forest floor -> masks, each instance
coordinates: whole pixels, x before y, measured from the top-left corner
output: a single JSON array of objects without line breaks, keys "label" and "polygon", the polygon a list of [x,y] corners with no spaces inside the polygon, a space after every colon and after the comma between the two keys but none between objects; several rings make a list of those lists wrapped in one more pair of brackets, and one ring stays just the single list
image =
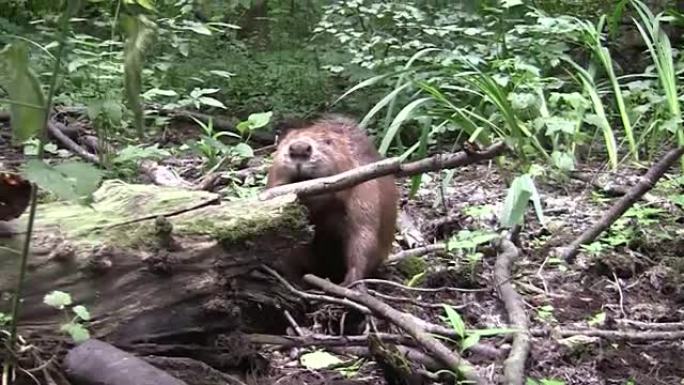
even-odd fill
[{"label": "forest floor", "polygon": [[[567,244],[584,229],[599,219],[613,201],[589,183],[574,179],[536,178],[547,226],[542,226],[531,209],[520,237],[522,254],[513,266],[513,280],[516,290],[523,297],[531,328],[557,327],[571,329],[594,327],[619,330],[626,322],[667,323],[684,321],[684,210],[667,197],[684,192],[684,181],[666,178],[641,201],[601,239],[600,245],[582,253],[573,266],[549,257],[549,239],[554,247]],[[559,338],[533,337],[531,353],[526,365],[527,377],[562,380],[568,385],[667,385],[684,384],[684,343],[680,340],[610,340],[593,337]],[[381,269],[380,278],[405,283],[421,270],[426,271],[416,286],[427,288],[457,288],[462,290],[413,291],[387,285],[368,285],[392,306],[445,327],[443,303],[450,305],[459,312],[469,329],[494,329],[507,327],[507,316],[493,284],[492,274],[496,252],[495,248],[486,244],[477,249],[479,255],[466,248],[420,257],[426,264],[404,262]],[[507,184],[496,168],[486,163],[457,169],[449,185],[443,187],[438,174],[425,175],[415,198],[407,198],[409,181],[404,181],[402,206],[413,220],[428,243],[444,241],[454,236],[464,239],[475,234],[497,231],[497,217],[506,196]],[[324,378],[343,377],[340,371],[313,372],[300,364],[297,355],[308,350],[263,352],[271,363],[271,383],[287,384],[322,383]],[[584,164],[582,172],[607,178],[613,184],[629,186],[645,171],[623,167],[615,174],[602,172],[599,164]],[[338,333],[332,325],[340,325],[341,312],[320,309],[309,315],[310,324],[300,324],[319,333]],[[369,360],[344,373],[354,373],[349,383],[386,384],[376,364]],[[21,152],[10,146],[6,130],[0,130],[0,165],[13,170],[22,158]],[[463,356],[482,369],[482,373],[500,372],[503,359],[495,361],[466,352]],[[504,349],[509,344],[504,336],[482,337],[482,343]],[[395,251],[406,248],[404,240],[398,239]]]}]

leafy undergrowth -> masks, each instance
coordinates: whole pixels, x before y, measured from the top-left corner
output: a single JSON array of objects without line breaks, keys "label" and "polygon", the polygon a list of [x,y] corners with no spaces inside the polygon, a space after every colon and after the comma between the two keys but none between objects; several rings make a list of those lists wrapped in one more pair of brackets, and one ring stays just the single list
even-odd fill
[{"label": "leafy undergrowth", "polygon": [[[549,257],[552,246],[562,246],[601,217],[612,201],[586,183],[573,179],[547,177],[537,179],[545,216],[544,227],[531,210],[521,236],[523,256],[514,264],[514,285],[524,299],[532,328],[560,327],[569,329],[592,327],[615,329],[620,320],[651,322],[684,322],[684,243],[682,197],[684,178],[666,178],[642,201],[633,208],[598,242],[587,247],[573,266]],[[448,185],[442,185],[444,178],[435,173],[423,176],[423,184],[414,199],[407,199],[408,181],[404,189],[403,207],[417,223],[427,242],[450,241],[451,251],[427,256],[383,268],[380,278],[427,288],[458,288],[462,290],[414,291],[370,283],[369,288],[385,295],[383,299],[395,307],[433,322],[445,325],[443,304],[450,304],[461,315],[468,329],[494,329],[507,327],[507,317],[494,289],[492,273],[497,250],[487,242],[467,242],[477,238],[486,239],[497,231],[497,216],[501,209],[508,184],[502,174],[484,164],[457,169]],[[537,338],[532,339],[532,352],[527,364],[527,377],[538,380],[556,380],[568,385],[592,384],[678,384],[684,377],[684,368],[681,364],[684,347],[680,341],[612,341],[595,338]],[[315,350],[309,347],[290,351],[263,352],[271,367],[268,383],[312,383],[322,379],[347,378],[357,383],[380,384],[386,382],[373,360],[358,360],[351,356],[341,356],[336,370],[312,370],[302,365],[301,355]],[[359,333],[357,318],[346,314],[346,309],[332,306],[320,306],[300,326],[321,334],[339,334],[342,323],[346,334]],[[618,174],[604,175],[617,183],[632,185],[643,170],[622,168]],[[9,168],[22,156],[5,141],[0,144],[1,161]],[[192,158],[166,163],[190,180],[202,176],[191,171]],[[464,356],[480,367],[488,367],[494,360],[466,351]],[[508,343],[504,336],[482,337],[484,345],[500,348]],[[591,164],[581,171],[591,174],[602,168]],[[394,251],[407,247],[404,239],[399,239]],[[384,332],[392,329],[381,320],[378,326]]]}]

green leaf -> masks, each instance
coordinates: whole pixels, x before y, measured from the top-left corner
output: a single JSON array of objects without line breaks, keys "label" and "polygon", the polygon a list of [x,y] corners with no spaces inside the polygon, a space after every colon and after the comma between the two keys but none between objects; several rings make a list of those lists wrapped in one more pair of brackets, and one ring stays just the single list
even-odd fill
[{"label": "green leaf", "polygon": [[502,0],[501,5],[505,8],[510,8],[515,6],[522,5],[524,4],[522,0]]},{"label": "green leaf", "polygon": [[25,163],[22,172],[25,178],[62,199],[82,203],[97,189],[102,177],[102,172],[98,169],[88,163],[73,161],[60,164],[54,167],[52,167],[39,160],[31,159]]},{"label": "green leaf", "polygon": [[135,0],[137,4],[149,10],[154,11],[155,9],[152,0]]},{"label": "green leaf", "polygon": [[110,99],[105,99],[102,105],[102,111],[107,118],[112,122],[117,123],[122,121],[123,117],[123,110],[121,104],[117,101]]},{"label": "green leaf", "polygon": [[449,305],[443,304],[443,307],[446,313],[448,321],[455,332],[462,338],[464,337],[465,333],[465,324],[459,314]]},{"label": "green leaf", "polygon": [[85,307],[81,305],[77,305],[72,308],[73,312],[79,317],[83,320],[86,321],[90,320],[91,317],[89,312],[88,311]]},{"label": "green leaf", "polygon": [[305,367],[309,369],[315,370],[322,369],[326,368],[332,365],[336,365],[342,363],[342,360],[335,356],[329,353],[322,351],[315,351],[315,352],[304,354],[300,357],[300,363]]},{"label": "green leaf", "polygon": [[233,150],[240,156],[244,158],[250,158],[254,156],[254,153],[252,149],[248,144],[244,143],[239,143],[233,147]]},{"label": "green leaf", "polygon": [[605,312],[601,312],[592,317],[588,322],[589,326],[594,326],[592,327],[598,326],[602,326],[604,323],[606,319],[606,314]]},{"label": "green leaf", "polygon": [[407,120],[410,118],[413,111],[419,107],[419,106],[432,100],[432,98],[427,97],[425,98],[421,98],[413,101],[404,107],[395,117],[382,140],[378,151],[383,155],[385,155],[390,145],[399,131],[399,127]]},{"label": "green leaf", "polygon": [[250,114],[248,118],[248,122],[250,123],[250,127],[252,130],[264,127],[270,122],[272,115],[272,111]]},{"label": "green leaf", "polygon": [[227,71],[217,70],[210,70],[209,73],[222,77],[223,77],[227,79],[231,79],[236,74]]},{"label": "green leaf", "polygon": [[211,31],[208,27],[201,23],[193,21],[186,20],[183,24],[183,29],[186,29],[202,35],[212,35]]},{"label": "green leaf", "polygon": [[563,171],[571,171],[575,170],[575,161],[573,155],[567,152],[555,151],[551,155],[551,156],[555,166]]},{"label": "green leaf", "polygon": [[62,291],[53,291],[45,296],[43,302],[48,305],[55,308],[60,309],[64,309],[64,307],[70,305],[72,302],[71,296],[67,293]]},{"label": "green leaf", "polygon": [[89,339],[90,335],[87,329],[81,325],[77,323],[69,323],[63,324],[60,328],[62,332],[67,332],[76,343],[81,343]]},{"label": "green leaf", "polygon": [[0,53],[0,86],[5,89],[12,102],[10,109],[14,143],[21,143],[37,134],[44,129],[45,121],[45,98],[38,79],[29,67],[28,48],[25,42],[19,41],[5,47]]},{"label": "green leaf", "polygon": [[461,352],[463,352],[480,342],[480,335],[476,333],[474,333],[469,335],[461,342]]},{"label": "green leaf", "polygon": [[509,189],[506,197],[501,215],[501,224],[505,227],[512,227],[518,224],[522,224],[523,217],[532,194],[530,187],[532,181],[529,175],[525,174],[518,177],[513,181]]},{"label": "green leaf", "polygon": [[205,96],[202,96],[198,98],[198,99],[200,103],[214,107],[225,109],[227,108],[223,103],[218,100],[214,98]]}]

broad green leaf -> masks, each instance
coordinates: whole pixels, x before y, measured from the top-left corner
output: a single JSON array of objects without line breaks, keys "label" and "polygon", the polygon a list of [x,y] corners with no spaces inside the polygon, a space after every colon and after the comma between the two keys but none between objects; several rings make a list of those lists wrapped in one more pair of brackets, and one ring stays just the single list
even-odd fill
[{"label": "broad green leaf", "polygon": [[270,121],[272,116],[272,111],[250,114],[248,118],[248,122],[250,123],[250,129],[256,129],[261,128],[267,125]]},{"label": "broad green leaf", "polygon": [[91,337],[87,329],[81,325],[76,323],[66,323],[68,324],[63,324],[60,328],[63,332],[67,332],[76,343],[80,343],[86,341]]},{"label": "broad green leaf", "polygon": [[114,163],[123,163],[132,161],[136,161],[144,159],[160,159],[166,157],[171,156],[170,152],[164,149],[159,149],[156,142],[153,146],[143,147],[139,145],[132,146],[128,146],[119,151],[118,155],[113,160]]},{"label": "broad green leaf", "polygon": [[154,11],[154,9],[153,0],[135,0],[137,4],[149,10]]},{"label": "broad green leaf", "polygon": [[419,106],[432,100],[432,98],[427,97],[425,98],[421,98],[413,101],[404,107],[395,117],[382,140],[378,151],[383,155],[385,155],[391,144],[398,132],[401,125],[410,118],[414,110],[418,108]]},{"label": "broad green leaf", "polygon": [[532,182],[530,176],[526,174],[518,177],[513,181],[509,189],[506,197],[501,215],[501,224],[505,227],[512,227],[518,224],[522,224],[523,217],[532,194],[530,187]]},{"label": "broad green leaf", "polygon": [[342,360],[335,356],[329,353],[322,351],[315,351],[315,352],[304,354],[300,357],[300,361],[303,366],[309,369],[315,370],[322,369],[338,364],[342,363]]},{"label": "broad green leaf", "polygon": [[254,156],[254,153],[252,149],[248,144],[244,143],[239,143],[233,147],[233,150],[240,156],[244,158],[250,158]]},{"label": "broad green leaf", "polygon": [[91,317],[89,312],[88,311],[84,306],[80,305],[75,305],[72,309],[75,314],[83,320],[86,321],[90,320]]},{"label": "broad green leaf", "polygon": [[107,118],[111,121],[115,123],[121,122],[123,118],[123,110],[121,104],[117,101],[110,99],[105,99],[102,104],[102,111]]},{"label": "broad green leaf", "polygon": [[225,109],[227,108],[223,103],[218,100],[214,98],[205,96],[202,96],[197,99],[202,103],[202,104],[214,107]]},{"label": "broad green leaf", "polygon": [[[18,41],[6,46],[0,53],[0,86],[6,90],[11,101],[10,110],[13,133],[13,140],[17,143],[21,143],[36,135],[45,127],[45,98],[37,77],[29,67],[28,48],[25,42]],[[30,106],[40,107],[35,108]]]},{"label": "broad green leaf", "polygon": [[163,96],[178,96],[178,92],[171,90],[167,90],[156,88],[152,88],[141,95],[145,99],[150,99],[158,95]]},{"label": "broad green leaf", "polygon": [[22,172],[25,178],[62,199],[75,202],[83,203],[98,187],[102,177],[101,171],[87,163],[73,161],[65,163],[52,167],[39,160],[31,159],[25,163]]},{"label": "broad green leaf", "polygon": [[210,70],[209,73],[222,77],[229,79],[236,75],[235,74],[227,71],[217,70]]},{"label": "broad green leaf", "polygon": [[64,307],[70,305],[72,302],[71,296],[67,293],[62,291],[58,291],[56,290],[44,296],[43,302],[48,305],[55,308],[60,309],[64,309]]},{"label": "broad green leaf", "polygon": [[208,27],[201,23],[193,21],[186,20],[183,24],[183,28],[186,29],[190,30],[196,33],[203,35],[212,35],[211,31]]},{"label": "broad green leaf", "polygon": [[59,172],[67,178],[73,181],[74,190],[77,195],[81,197],[92,194],[99,186],[102,179],[102,171],[91,164],[79,161],[68,161],[54,166],[54,170]]},{"label": "broad green leaf", "polygon": [[502,0],[501,5],[505,8],[510,8],[515,6],[522,5],[524,4],[522,0]]},{"label": "broad green leaf", "polygon": [[575,161],[573,155],[567,152],[555,151],[551,154],[555,166],[563,171],[573,171],[575,168]]},{"label": "broad green leaf", "polygon": [[465,324],[462,319],[460,315],[449,305],[443,304],[443,307],[446,313],[448,321],[455,332],[462,338],[464,337],[465,333]]}]

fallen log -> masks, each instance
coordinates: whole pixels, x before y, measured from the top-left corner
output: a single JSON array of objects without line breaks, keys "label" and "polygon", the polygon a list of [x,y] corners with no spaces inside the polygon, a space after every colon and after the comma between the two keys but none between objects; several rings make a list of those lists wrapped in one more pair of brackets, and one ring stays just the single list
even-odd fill
[{"label": "fallen log", "polygon": [[[87,326],[93,337],[120,347],[142,343],[162,345],[182,341],[213,341],[222,336],[238,336],[242,333],[284,334],[287,323],[282,314],[283,309],[296,313],[304,312],[304,302],[279,285],[268,275],[252,273],[256,268],[265,264],[280,269],[289,256],[296,256],[298,245],[308,242],[311,235],[304,210],[291,194],[266,201],[247,200],[217,204],[218,196],[210,192],[108,181],[94,194],[93,208],[62,202],[43,203],[38,207],[19,322],[19,334],[29,340],[68,342],[59,329],[64,317],[63,313],[42,303],[44,296],[56,289],[72,295],[74,305],[84,305],[92,316]],[[9,313],[11,296],[16,283],[19,260],[16,250],[24,235],[20,234],[11,239],[0,239],[0,312]],[[231,350],[236,366],[257,355],[244,344],[236,344]],[[16,228],[25,229],[26,215],[17,219]],[[201,351],[187,357],[202,361]]]}]

